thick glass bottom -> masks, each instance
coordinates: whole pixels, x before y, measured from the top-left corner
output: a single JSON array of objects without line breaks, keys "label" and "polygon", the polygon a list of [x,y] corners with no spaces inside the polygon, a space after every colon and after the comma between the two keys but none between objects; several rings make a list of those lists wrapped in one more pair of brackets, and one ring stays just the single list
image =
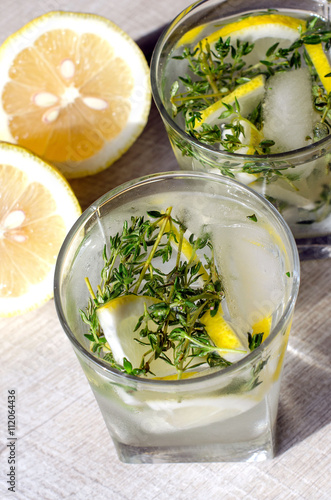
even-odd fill
[{"label": "thick glass bottom", "polygon": [[113,439],[119,459],[124,463],[139,464],[178,463],[219,462],[260,462],[274,457],[274,432],[268,435],[264,435],[253,441],[241,443],[219,443],[197,446],[144,446],[132,446],[121,443]]},{"label": "thick glass bottom", "polygon": [[[262,400],[236,415],[233,412],[240,402],[242,411],[245,404],[252,404],[252,399],[246,396],[237,399],[233,396],[227,404],[233,403],[228,409],[228,414],[232,410],[232,415],[227,416],[219,414],[217,418],[208,412],[208,406],[201,414],[201,407],[197,404],[195,413],[192,409],[179,408],[168,411],[163,410],[153,411],[147,406],[140,410],[122,412],[120,405],[110,406],[110,399],[102,397],[100,393],[95,392],[101,410],[110,434],[116,447],[119,459],[125,463],[145,464],[150,463],[181,463],[204,462],[257,462],[273,458],[275,451],[275,430],[278,400],[278,395],[280,380],[272,385],[269,391]],[[222,407],[225,411],[225,400]]]}]

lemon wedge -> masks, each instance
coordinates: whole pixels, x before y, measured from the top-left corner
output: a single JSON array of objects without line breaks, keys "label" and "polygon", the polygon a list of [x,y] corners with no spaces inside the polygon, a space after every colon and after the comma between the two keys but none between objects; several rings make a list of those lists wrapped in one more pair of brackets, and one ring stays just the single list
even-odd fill
[{"label": "lemon wedge", "polygon": [[[124,356],[131,362],[134,367],[139,367],[143,356],[149,347],[144,346],[133,340],[139,337],[139,330],[134,331],[140,316],[144,313],[144,309],[158,302],[157,298],[129,294],[112,299],[97,309],[97,315],[98,319],[116,362],[122,365]],[[149,328],[153,329],[150,323]]]},{"label": "lemon wedge", "polygon": [[262,75],[258,75],[248,82],[239,86],[232,92],[214,103],[202,111],[200,119],[197,122],[196,128],[198,129],[205,123],[212,126],[216,124],[225,123],[229,123],[234,115],[232,114],[223,119],[219,119],[222,113],[227,110],[225,104],[234,106],[236,98],[240,107],[240,112],[243,117],[247,117],[263,99],[265,91],[265,77]]},{"label": "lemon wedge", "polygon": [[[263,133],[259,130],[256,127],[253,123],[245,119],[241,119],[240,123],[243,128],[243,132],[239,135],[239,139],[243,145],[238,149],[236,151],[237,154],[243,154],[250,155],[254,154],[257,148],[264,137]],[[251,179],[253,174],[250,174]]]},{"label": "lemon wedge", "polygon": [[81,212],[79,204],[67,181],[54,168],[23,148],[12,144],[0,143],[0,184],[1,188],[0,201],[0,317],[17,315],[36,308],[53,296],[53,281],[56,258],[66,234]]},{"label": "lemon wedge", "polygon": [[202,47],[205,48],[207,41],[212,47],[220,37],[224,40],[231,36],[232,46],[236,40],[246,41],[255,44],[254,51],[258,49],[264,56],[266,51],[271,46],[270,39],[274,39],[279,42],[283,42],[281,46],[285,43],[289,45],[299,38],[300,29],[304,30],[306,25],[304,21],[290,16],[275,14],[268,15],[254,15],[226,25],[215,31],[202,40]]},{"label": "lemon wedge", "polygon": [[234,330],[225,320],[222,314],[222,311],[218,311],[215,316],[211,316],[209,311],[202,316],[201,321],[205,326],[208,334],[212,341],[214,342],[215,346],[221,349],[238,349],[238,353],[233,352],[223,353],[222,356],[227,360],[233,362],[237,361],[248,354],[249,350],[243,344]]},{"label": "lemon wedge", "polygon": [[179,40],[176,45],[176,48],[194,43],[202,33],[204,29],[205,29],[207,25],[205,24],[201,24],[203,25],[196,26],[190,30],[187,31]]},{"label": "lemon wedge", "polygon": [[268,337],[271,331],[272,320],[272,316],[267,316],[258,321],[253,325],[252,330],[252,335],[263,333],[263,342]]},{"label": "lemon wedge", "polygon": [[325,76],[331,72],[330,61],[326,55],[321,44],[314,45],[310,45],[306,44],[305,47],[312,61],[320,79],[327,93],[331,92],[331,78]]},{"label": "lemon wedge", "polygon": [[[231,43],[233,46],[238,39],[244,42],[254,43],[254,48],[250,56],[249,62],[255,63],[260,60],[265,58],[266,52],[274,43],[279,43],[278,48],[287,48],[299,38],[301,32],[306,31],[306,21],[290,16],[278,14],[261,15],[249,16],[236,22],[230,23],[216,30],[201,41],[203,50],[208,42],[212,48],[220,37],[224,40],[231,36]],[[331,92],[331,78],[325,76],[331,72],[330,61],[325,53],[321,44],[311,45],[305,43],[305,47],[310,57],[324,87],[327,92]]]},{"label": "lemon wedge", "polygon": [[[239,86],[232,92],[223,98],[217,101],[201,112],[201,116],[197,123],[197,131],[201,128],[204,123],[211,126],[229,123],[235,114],[231,114],[224,118],[221,117],[222,113],[227,110],[226,105],[235,106],[236,98],[240,107],[240,113],[242,117],[239,121],[244,131],[238,136],[242,146],[235,152],[239,154],[250,155],[255,153],[256,149],[264,138],[263,133],[256,128],[255,125],[245,118],[250,114],[263,99],[265,94],[265,76],[259,75],[248,82]],[[235,173],[237,180],[246,184],[256,181],[257,175],[240,173]],[[225,138],[227,133],[226,129],[222,132]]]},{"label": "lemon wedge", "polygon": [[32,21],[8,38],[0,48],[0,139],[26,147],[44,159],[54,164],[68,178],[80,177],[93,174],[108,167],[130,147],[141,133],[147,121],[151,100],[148,65],[143,54],[137,45],[128,35],[112,22],[102,17],[90,14],[54,11],[46,14]]},{"label": "lemon wedge", "polygon": [[[195,254],[191,243],[186,239],[188,238],[183,237],[182,242],[181,250],[182,254],[186,259],[188,261],[192,260],[193,263],[195,264],[199,262],[199,259],[196,253]],[[173,237],[171,241],[172,247],[178,252],[178,247],[180,235],[179,232],[175,226],[171,226],[168,221],[165,227],[165,232],[169,232],[171,230],[173,234]],[[200,261],[200,268],[199,273],[204,281],[209,281],[209,275],[204,267]]]},{"label": "lemon wedge", "polygon": [[[134,339],[145,340],[140,338],[140,332],[144,325],[134,331],[140,317],[144,314],[146,308],[161,301],[156,298],[147,296],[128,294],[111,300],[97,308],[97,316],[102,329],[113,354],[115,361],[119,364],[123,365],[123,358],[127,358],[131,363],[134,368],[139,368],[143,357],[145,362],[147,362],[152,353],[146,354],[150,351],[148,339],[146,339],[146,345],[141,344]],[[163,360],[159,358],[151,362],[151,371],[156,374],[160,378],[172,376],[176,379],[176,371],[174,367]],[[152,320],[148,320],[148,328],[152,331],[157,331],[157,325]],[[168,358],[170,351],[166,352]]]}]

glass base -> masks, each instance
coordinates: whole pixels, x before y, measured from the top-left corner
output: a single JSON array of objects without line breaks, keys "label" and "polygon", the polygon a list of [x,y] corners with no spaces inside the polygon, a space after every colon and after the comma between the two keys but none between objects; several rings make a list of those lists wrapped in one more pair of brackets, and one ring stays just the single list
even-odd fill
[{"label": "glass base", "polygon": [[155,447],[150,446],[146,447],[126,445],[113,439],[119,459],[124,463],[139,464],[181,463],[220,462],[260,462],[274,457],[274,437],[270,435],[268,440],[258,438],[261,442],[256,441],[242,443],[210,444],[202,446],[179,446],[175,447],[171,446]]}]

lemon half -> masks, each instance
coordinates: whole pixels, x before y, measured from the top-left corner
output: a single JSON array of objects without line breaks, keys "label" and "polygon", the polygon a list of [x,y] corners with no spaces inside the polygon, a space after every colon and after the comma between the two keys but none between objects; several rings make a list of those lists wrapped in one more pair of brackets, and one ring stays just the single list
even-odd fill
[{"label": "lemon half", "polygon": [[51,12],[32,21],[8,38],[0,48],[0,139],[24,146],[59,168],[66,177],[78,177],[93,174],[106,168],[122,155],[133,143],[141,133],[147,121],[151,100],[148,65],[143,54],[137,45],[128,35],[112,22],[97,15],[68,12]]},{"label": "lemon half", "polygon": [[40,305],[52,297],[55,262],[60,248],[67,232],[81,213],[79,204],[67,181],[51,166],[21,147],[12,144],[0,143],[0,309],[0,316],[11,316],[25,312]]}]

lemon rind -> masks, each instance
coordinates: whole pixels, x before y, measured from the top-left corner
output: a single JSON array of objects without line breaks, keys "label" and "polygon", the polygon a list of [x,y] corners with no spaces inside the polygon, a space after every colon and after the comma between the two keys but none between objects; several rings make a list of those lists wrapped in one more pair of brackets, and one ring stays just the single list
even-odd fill
[{"label": "lemon rind", "polygon": [[[68,178],[78,178],[93,175],[106,169],[126,153],[142,133],[146,125],[151,107],[151,88],[149,76],[149,68],[143,52],[129,35],[113,22],[99,15],[60,11],[53,11],[36,18],[8,37],[0,48],[0,66],[2,70],[0,74],[0,95],[9,77],[9,69],[14,59],[20,51],[29,46],[46,31],[57,28],[75,30],[80,34],[91,31],[109,41],[113,40],[113,47],[115,51],[115,57],[120,56],[130,60],[132,75],[135,79],[133,92],[130,98],[131,110],[126,126],[114,139],[105,142],[103,147],[93,155],[86,159],[70,160],[63,162],[51,162]],[[8,116],[3,107],[1,98],[0,103],[0,139],[14,144],[18,143],[10,132]],[[44,27],[44,31],[39,29]],[[82,24],[86,27],[84,30]]]}]

